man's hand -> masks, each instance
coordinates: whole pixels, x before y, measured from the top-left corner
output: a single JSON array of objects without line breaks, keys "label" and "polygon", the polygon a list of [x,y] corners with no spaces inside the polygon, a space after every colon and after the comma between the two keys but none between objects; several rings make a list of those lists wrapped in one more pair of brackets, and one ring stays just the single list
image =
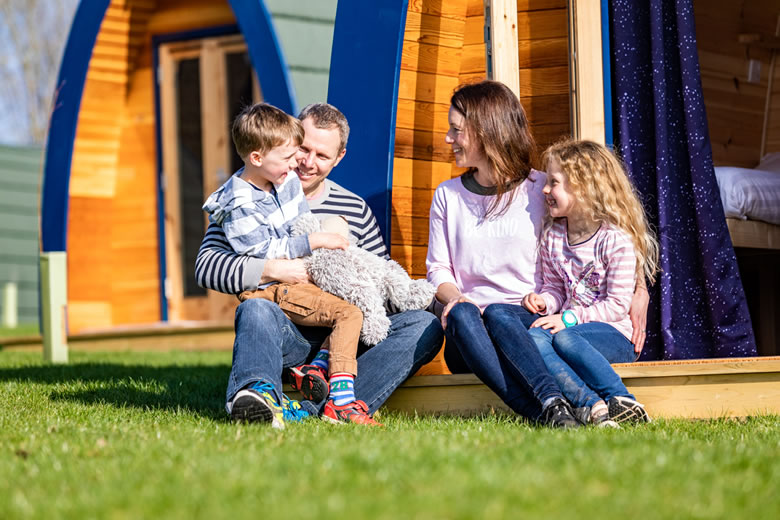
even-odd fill
[{"label": "man's hand", "polygon": [[530,293],[523,298],[522,303],[525,308],[530,312],[534,314],[541,313],[546,311],[546,303],[544,299],[539,294],[535,293]]},{"label": "man's hand", "polygon": [[546,330],[550,330],[551,333],[554,334],[565,328],[565,326],[562,320],[562,314],[553,314],[555,315],[546,316],[539,318],[532,323],[530,328],[540,327]]},{"label": "man's hand", "polygon": [[310,283],[311,280],[306,269],[304,259],[297,259],[272,259],[266,261],[264,270],[260,282],[261,284],[270,282],[293,283]]},{"label": "man's hand", "polygon": [[316,232],[309,235],[309,243],[312,250],[321,248],[330,249],[338,249],[345,250],[349,247],[349,243],[348,239],[341,235],[336,233],[322,232]]},{"label": "man's hand", "polygon": [[645,286],[642,285],[637,287],[632,298],[629,311],[629,317],[633,328],[631,341],[634,345],[635,354],[641,354],[646,338],[647,311],[649,302],[649,294]]},{"label": "man's hand", "polygon": [[441,318],[442,328],[446,330],[447,324],[447,317],[451,309],[457,304],[463,302],[474,303],[469,299],[462,295],[460,295],[449,300],[442,312]]}]

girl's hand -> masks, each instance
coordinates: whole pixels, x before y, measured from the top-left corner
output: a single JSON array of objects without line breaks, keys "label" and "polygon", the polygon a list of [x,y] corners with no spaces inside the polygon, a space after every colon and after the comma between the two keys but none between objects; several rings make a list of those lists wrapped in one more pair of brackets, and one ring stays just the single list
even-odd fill
[{"label": "girl's hand", "polygon": [[530,293],[523,298],[522,303],[525,308],[530,312],[535,314],[537,313],[541,313],[546,311],[546,302],[539,294],[535,293]]},{"label": "girl's hand", "polygon": [[475,305],[472,301],[463,295],[460,295],[449,300],[442,312],[441,317],[442,328],[446,330],[447,324],[447,317],[451,309],[457,304],[462,302],[466,302],[471,303]]},{"label": "girl's hand", "polygon": [[556,315],[546,316],[542,317],[536,320],[531,324],[531,328],[540,327],[546,330],[550,330],[551,333],[554,334],[565,328],[565,326],[562,320],[562,314],[554,314]]}]

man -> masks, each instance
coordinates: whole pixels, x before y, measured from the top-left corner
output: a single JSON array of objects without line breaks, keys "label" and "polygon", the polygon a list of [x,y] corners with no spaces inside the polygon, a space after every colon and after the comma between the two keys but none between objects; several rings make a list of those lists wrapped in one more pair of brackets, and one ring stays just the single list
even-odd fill
[{"label": "man", "polygon": [[[265,402],[269,393],[280,407],[283,403],[281,376],[283,369],[296,367],[312,360],[328,334],[328,329],[296,328],[275,303],[255,298],[242,303],[236,312],[233,364],[228,384],[226,409],[235,418],[270,422],[279,427],[284,426],[278,414],[271,415]],[[389,257],[374,216],[363,199],[326,178],[345,156],[349,130],[347,120],[339,110],[329,104],[312,104],[303,109],[299,116],[305,132],[300,161],[296,170],[311,210],[316,215],[343,215],[360,247],[385,258]],[[344,415],[344,420],[357,422],[376,411],[400,384],[436,355],[442,344],[443,331],[434,315],[424,311],[409,311],[390,315],[391,329],[387,339],[369,349],[361,345],[358,352],[358,375],[353,386],[357,399],[365,403],[367,409],[356,409]],[[304,283],[310,281],[302,259],[284,259],[264,260],[236,254],[230,247],[221,228],[214,223],[208,227],[196,260],[196,279],[202,287],[233,294],[257,288],[258,284],[272,282]],[[251,388],[259,381],[270,382],[274,389],[258,392]],[[232,406],[234,398],[240,391],[242,398],[240,413]]]}]

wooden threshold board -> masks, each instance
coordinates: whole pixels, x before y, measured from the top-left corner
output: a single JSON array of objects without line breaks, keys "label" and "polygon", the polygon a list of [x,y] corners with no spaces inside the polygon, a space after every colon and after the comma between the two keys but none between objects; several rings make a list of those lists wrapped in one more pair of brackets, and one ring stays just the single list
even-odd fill
[{"label": "wooden threshold board", "polygon": [[[108,330],[79,333],[68,337],[68,349],[76,351],[153,351],[186,350],[197,351],[220,350],[232,350],[234,337],[233,323],[205,322],[200,321],[171,324],[163,323],[152,325],[116,327]],[[16,338],[0,338],[0,351],[43,349],[40,335]]]},{"label": "wooden threshold board", "polygon": [[[646,362],[613,365],[627,387],[646,408],[651,417],[676,418],[703,418],[738,417],[762,414],[780,414],[780,357]],[[472,374],[458,375],[430,375],[413,377],[396,390],[385,405],[390,409],[413,413],[424,413],[470,415],[508,409],[493,392]]]}]

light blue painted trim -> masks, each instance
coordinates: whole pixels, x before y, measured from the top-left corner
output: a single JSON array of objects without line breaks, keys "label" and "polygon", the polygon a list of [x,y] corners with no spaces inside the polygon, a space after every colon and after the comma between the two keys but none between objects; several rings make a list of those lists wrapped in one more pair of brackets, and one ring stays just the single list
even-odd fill
[{"label": "light blue painted trim", "polygon": [[328,94],[328,102],[339,108],[346,116],[352,129],[347,155],[331,175],[335,181],[364,198],[372,208],[386,243],[390,244],[392,172],[395,142],[395,129],[400,67],[408,0],[339,0],[337,9],[332,50]]},{"label": "light blue painted trim", "polygon": [[48,135],[43,175],[41,202],[41,239],[43,252],[66,251],[69,201],[69,183],[73,149],[81,100],[92,51],[110,0],[84,0],[78,6],[66,45],[56,85],[56,91]]},{"label": "light blue painted trim", "polygon": [[611,51],[610,40],[609,17],[609,0],[601,0],[601,14],[603,78],[604,114],[605,138],[605,144],[612,147],[614,141],[611,82]]},{"label": "light blue painted trim", "polygon": [[230,0],[230,4],[248,47],[249,54],[260,84],[264,101],[275,106],[292,115],[297,115],[297,109],[295,95],[287,64],[275,30],[272,18],[263,0]]}]

